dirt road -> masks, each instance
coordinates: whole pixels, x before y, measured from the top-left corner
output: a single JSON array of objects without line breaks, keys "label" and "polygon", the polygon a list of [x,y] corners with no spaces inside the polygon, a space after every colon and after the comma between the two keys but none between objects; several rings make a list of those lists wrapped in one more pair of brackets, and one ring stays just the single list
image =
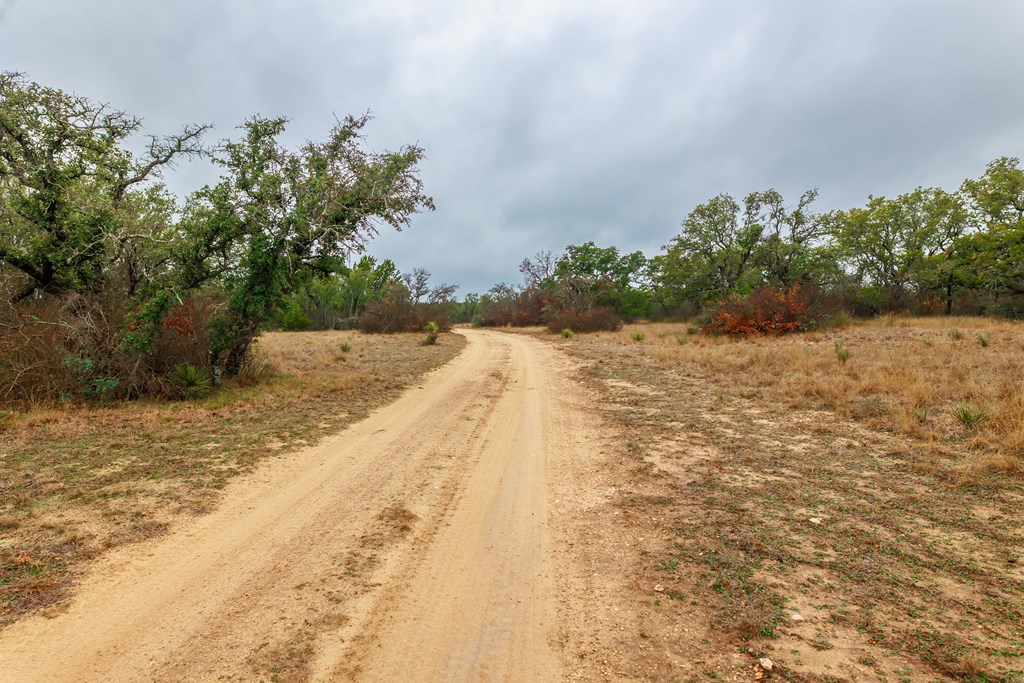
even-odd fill
[{"label": "dirt road", "polygon": [[214,513],[187,522],[164,539],[111,552],[83,581],[66,611],[24,619],[0,634],[0,681],[256,680],[551,681],[565,679],[590,630],[600,628],[601,614],[587,615],[601,595],[594,566],[584,566],[568,534],[588,506],[600,506],[604,494],[586,489],[586,476],[597,469],[601,451],[600,426],[579,401],[565,361],[555,350],[527,337],[469,330],[466,352],[386,408],[315,447],[276,460],[231,485]]}]

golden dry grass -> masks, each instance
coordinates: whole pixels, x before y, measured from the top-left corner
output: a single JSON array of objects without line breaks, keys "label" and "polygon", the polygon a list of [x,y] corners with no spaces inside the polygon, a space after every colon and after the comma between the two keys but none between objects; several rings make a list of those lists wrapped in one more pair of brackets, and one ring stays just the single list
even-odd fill
[{"label": "golden dry grass", "polygon": [[263,334],[257,346],[257,361],[248,375],[202,400],[186,402],[134,402],[101,407],[41,407],[26,412],[0,413],[0,627],[24,612],[61,601],[85,562],[111,547],[164,533],[178,516],[202,513],[212,505],[228,479],[246,471],[265,458],[316,442],[324,434],[334,433],[390,399],[429,370],[450,360],[464,346],[464,337],[445,334],[437,346],[421,346],[422,335],[363,335],[354,331]]},{"label": "golden dry grass", "polygon": [[[715,381],[743,384],[760,390],[794,409],[821,408],[866,422],[876,428],[899,432],[933,444],[948,444],[963,456],[963,466],[974,471],[987,466],[1002,470],[1016,470],[1024,456],[1024,323],[978,318],[911,318],[888,317],[838,330],[776,338],[729,339],[687,334],[684,324],[631,325],[616,333],[604,333],[608,342],[625,346],[638,344],[631,336],[642,330],[645,360],[670,371],[693,366]],[[974,430],[955,418],[956,407],[965,403],[983,412],[988,419]],[[838,360],[833,342],[840,340],[851,356],[845,364]],[[983,347],[976,339],[983,332],[990,344]],[[964,336],[958,340],[949,333],[958,329]]]},{"label": "golden dry grass", "polygon": [[[1024,387],[1024,324],[984,319],[914,319],[888,318],[819,333],[740,340],[689,334],[685,324],[649,324],[566,339],[533,331],[579,359],[583,377],[602,392],[601,409],[625,431],[622,455],[629,473],[618,488],[617,518],[636,542],[634,583],[638,601],[647,599],[647,618],[664,621],[662,628],[689,621],[710,630],[703,655],[718,678],[742,676],[729,662],[736,650],[775,661],[773,676],[792,681],[889,680],[910,683],[940,680],[1024,681],[1024,538],[1019,515],[1024,506],[1022,391]],[[968,428],[954,414],[965,403],[986,412],[989,420]],[[671,662],[687,654],[668,641],[655,646]],[[845,365],[836,357],[836,338],[850,351]],[[985,331],[987,347],[976,337]]]}]

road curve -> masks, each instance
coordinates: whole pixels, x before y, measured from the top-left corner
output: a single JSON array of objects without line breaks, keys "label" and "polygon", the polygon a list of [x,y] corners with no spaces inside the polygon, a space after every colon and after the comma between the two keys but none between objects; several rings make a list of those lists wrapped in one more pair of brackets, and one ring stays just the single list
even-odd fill
[{"label": "road curve", "polygon": [[458,358],[424,378],[421,385],[366,419],[308,449],[276,459],[230,485],[214,513],[187,522],[162,539],[111,552],[85,578],[69,608],[61,614],[26,618],[0,633],[0,681],[279,680],[434,681],[551,681],[563,679],[557,587],[566,583],[552,535],[550,472],[553,457],[566,461],[594,446],[585,435],[593,420],[566,398],[576,387],[561,371],[559,352],[535,340],[517,335],[466,329],[469,344]]}]

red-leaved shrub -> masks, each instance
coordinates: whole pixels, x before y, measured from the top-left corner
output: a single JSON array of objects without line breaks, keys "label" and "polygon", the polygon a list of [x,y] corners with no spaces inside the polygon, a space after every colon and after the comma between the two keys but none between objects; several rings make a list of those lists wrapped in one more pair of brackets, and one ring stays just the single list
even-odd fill
[{"label": "red-leaved shrub", "polygon": [[773,286],[766,286],[758,289],[745,298],[734,295],[723,300],[711,311],[708,320],[701,328],[703,332],[710,334],[749,335],[779,335],[799,330],[807,321],[808,302],[798,286],[783,290]]}]

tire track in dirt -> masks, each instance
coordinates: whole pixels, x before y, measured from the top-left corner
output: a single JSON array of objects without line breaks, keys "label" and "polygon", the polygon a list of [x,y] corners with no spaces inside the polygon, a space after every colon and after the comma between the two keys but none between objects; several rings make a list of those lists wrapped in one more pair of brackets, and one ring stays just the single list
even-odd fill
[{"label": "tire track in dirt", "polygon": [[[595,605],[580,598],[570,609],[558,594],[561,586],[594,587],[591,570],[573,564],[562,530],[553,534],[549,500],[580,490],[568,471],[581,462],[593,469],[599,441],[593,417],[565,397],[579,388],[564,376],[564,359],[536,340],[493,332],[465,331],[470,343],[460,357],[425,378],[421,387],[318,446],[275,460],[230,485],[217,509],[157,541],[114,551],[92,570],[65,613],[27,618],[0,634],[0,681],[245,680],[268,676],[283,680],[560,680],[565,670],[566,647],[588,640],[578,630],[600,628],[602,616],[580,616]],[[551,489],[557,479],[568,488]]]}]

